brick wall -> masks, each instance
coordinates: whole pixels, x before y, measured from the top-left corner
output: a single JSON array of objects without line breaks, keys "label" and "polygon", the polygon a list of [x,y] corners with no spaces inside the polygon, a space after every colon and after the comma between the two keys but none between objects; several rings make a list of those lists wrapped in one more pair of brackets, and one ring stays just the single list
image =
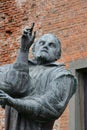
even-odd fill
[{"label": "brick wall", "polygon": [[[0,65],[1,65],[14,62],[19,46],[20,41],[21,31],[25,26],[30,26],[32,22],[35,22],[35,29],[37,32],[37,37],[38,37],[45,33],[54,33],[59,38],[62,43],[62,56],[60,60],[60,61],[65,63],[68,68],[70,62],[78,59],[82,59],[87,57],[87,1],[85,0],[49,0],[0,0]],[[67,130],[68,128],[68,106],[66,110],[64,113],[61,118],[57,121],[56,121],[54,129],[57,130]],[[4,111],[2,115],[2,108],[0,111],[0,130],[3,130],[3,127]]]}]

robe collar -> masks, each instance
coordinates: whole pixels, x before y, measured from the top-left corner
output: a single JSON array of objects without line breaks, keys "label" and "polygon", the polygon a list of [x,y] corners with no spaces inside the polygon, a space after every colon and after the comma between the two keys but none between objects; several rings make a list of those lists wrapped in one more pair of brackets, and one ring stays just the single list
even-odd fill
[{"label": "robe collar", "polygon": [[[47,64],[43,64],[41,65],[48,66],[66,66],[64,65],[66,64],[62,63],[55,61],[56,62],[45,63]],[[28,64],[36,65],[37,65],[37,64],[36,60],[29,59],[31,60],[27,61],[30,63]]]}]

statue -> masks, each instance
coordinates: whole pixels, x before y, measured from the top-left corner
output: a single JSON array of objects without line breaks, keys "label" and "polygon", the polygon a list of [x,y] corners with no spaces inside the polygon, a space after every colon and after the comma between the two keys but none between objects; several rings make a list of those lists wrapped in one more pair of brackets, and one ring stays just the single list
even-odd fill
[{"label": "statue", "polygon": [[[72,97],[76,90],[77,86],[77,82],[76,78],[72,75],[70,71],[65,69],[65,65],[61,63],[56,62],[56,60],[60,58],[61,54],[61,44],[57,37],[52,34],[45,34],[34,43],[33,43],[34,41],[36,33],[32,34],[34,25],[34,23],[31,28],[25,28],[22,35],[21,40],[21,46],[17,57],[15,63],[6,65],[0,67],[0,104],[4,106],[5,108],[5,119],[6,117],[5,126],[5,130],[42,130],[40,129],[47,130],[52,130],[53,126],[55,120],[59,118],[65,109],[71,97]],[[32,50],[35,58],[32,60],[28,59],[28,55],[30,48],[32,44],[34,45],[33,46]]]}]

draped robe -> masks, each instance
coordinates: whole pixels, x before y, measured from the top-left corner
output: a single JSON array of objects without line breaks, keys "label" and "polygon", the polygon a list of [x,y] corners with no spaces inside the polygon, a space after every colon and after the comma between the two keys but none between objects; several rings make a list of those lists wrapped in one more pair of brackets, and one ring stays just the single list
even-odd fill
[{"label": "draped robe", "polygon": [[[12,65],[14,64],[7,65],[0,67],[0,86],[5,86],[1,88],[3,90],[16,99],[16,102],[11,105],[5,105],[5,119],[6,117],[5,124],[5,130],[52,130],[53,125],[55,120],[59,118],[65,109],[70,99],[75,92],[77,86],[77,82],[75,78],[71,73],[70,71],[66,70],[64,65],[60,63],[56,63],[56,62],[44,65],[38,65],[35,63],[31,61],[29,61],[29,72],[26,70],[27,66],[21,66],[21,70],[19,65]],[[15,74],[15,78],[14,80],[14,76]]]}]

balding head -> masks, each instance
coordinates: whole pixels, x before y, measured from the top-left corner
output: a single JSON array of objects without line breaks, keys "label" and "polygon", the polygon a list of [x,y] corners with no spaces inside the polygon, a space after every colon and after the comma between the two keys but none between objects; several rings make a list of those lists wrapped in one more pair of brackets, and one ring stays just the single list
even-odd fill
[{"label": "balding head", "polygon": [[33,45],[33,49],[32,50],[34,55],[36,59],[42,60],[46,62],[51,62],[56,60],[60,58],[61,54],[61,43],[60,42],[55,35],[51,34],[45,34],[41,37],[40,37],[38,41]]}]

